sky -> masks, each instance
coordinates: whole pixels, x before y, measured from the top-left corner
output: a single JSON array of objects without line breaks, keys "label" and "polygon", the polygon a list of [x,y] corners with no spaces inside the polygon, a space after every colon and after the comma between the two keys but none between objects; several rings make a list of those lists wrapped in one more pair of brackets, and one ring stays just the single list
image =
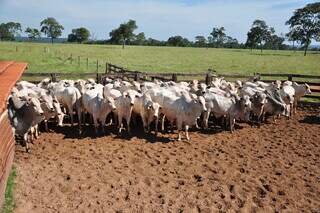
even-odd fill
[{"label": "sky", "polygon": [[0,0],[0,23],[11,21],[20,22],[25,30],[26,27],[40,28],[40,21],[47,17],[55,17],[65,28],[62,37],[67,37],[73,28],[82,27],[88,28],[95,39],[107,39],[111,30],[119,26],[119,24],[127,21],[133,19],[137,21],[138,29],[134,32],[145,32],[146,37],[150,37],[161,40],[167,40],[169,36],[180,35],[194,41],[194,36],[201,35],[208,36],[214,27],[224,26],[227,34],[238,39],[241,42],[245,42],[247,33],[252,23],[256,19],[264,19],[268,25],[274,27],[277,34],[288,32],[288,27],[284,24],[291,16],[294,10],[316,1],[306,0],[160,0],[61,0]]}]

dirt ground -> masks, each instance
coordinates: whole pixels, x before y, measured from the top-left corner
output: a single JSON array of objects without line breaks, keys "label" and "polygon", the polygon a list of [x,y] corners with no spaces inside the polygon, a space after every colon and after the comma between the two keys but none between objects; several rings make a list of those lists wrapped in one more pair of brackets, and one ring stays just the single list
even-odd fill
[{"label": "dirt ground", "polygon": [[43,133],[33,146],[31,154],[24,153],[24,148],[17,146],[15,160],[17,171],[17,184],[15,190],[16,212],[220,212],[320,212],[320,108],[314,108],[313,110],[301,111],[291,120],[281,119],[274,123],[265,124],[259,128],[252,128],[246,124],[240,124],[234,134],[213,129],[205,132],[191,132],[191,142],[170,141],[168,137],[177,137],[171,134],[160,134],[160,142],[154,142],[151,137],[144,137],[140,134],[131,138],[118,137],[113,134],[95,138],[89,130],[84,138],[78,139],[76,130],[70,127],[56,128],[54,133]]}]

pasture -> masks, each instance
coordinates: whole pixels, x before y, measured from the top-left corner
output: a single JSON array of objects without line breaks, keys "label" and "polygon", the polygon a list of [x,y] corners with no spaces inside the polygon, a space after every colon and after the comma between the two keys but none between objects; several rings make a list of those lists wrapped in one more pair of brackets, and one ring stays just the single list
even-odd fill
[{"label": "pasture", "polygon": [[[119,65],[129,69],[148,72],[203,72],[208,70],[208,68],[216,70],[219,74],[228,73],[251,74],[256,72],[265,73],[277,73],[310,74],[315,75],[320,74],[320,54],[311,51],[305,58],[302,52],[266,50],[261,54],[259,49],[254,51],[239,49],[188,48],[174,47],[156,47],[128,46],[123,50],[121,46],[109,45],[58,44],[53,45],[49,44],[6,42],[0,42],[0,60],[10,60],[23,61],[29,63],[29,72],[95,72],[97,59],[99,62],[99,72],[104,72],[106,62]],[[80,65],[77,63],[80,55]]]}]

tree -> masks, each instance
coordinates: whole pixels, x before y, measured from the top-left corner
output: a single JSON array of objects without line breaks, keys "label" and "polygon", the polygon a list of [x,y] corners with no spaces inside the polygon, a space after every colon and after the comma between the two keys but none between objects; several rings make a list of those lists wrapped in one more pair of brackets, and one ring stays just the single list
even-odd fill
[{"label": "tree", "polygon": [[41,34],[39,30],[35,28],[33,28],[27,27],[25,31],[25,33],[27,33],[28,37],[31,41],[31,39],[39,38]]},{"label": "tree", "polygon": [[189,40],[186,38],[182,38],[184,37],[178,35],[176,36],[169,37],[168,42],[167,40],[167,45],[170,46],[177,46],[181,47],[192,46],[189,44],[191,44]]},{"label": "tree", "polygon": [[146,41],[145,34],[142,32],[134,36],[134,44],[137,45],[144,45]]},{"label": "tree", "polygon": [[53,45],[53,39],[56,38],[60,37],[64,28],[59,22],[57,22],[55,18],[49,17],[40,22],[41,29],[41,33],[42,32],[47,35],[47,37],[51,38],[51,41]]},{"label": "tree", "polygon": [[20,31],[21,33],[21,24],[19,23],[13,22],[10,22],[6,23],[1,23],[0,26],[0,40],[14,40],[15,36],[17,36]]},{"label": "tree", "polygon": [[110,37],[111,37],[110,40],[111,43],[115,43],[117,44],[122,43],[122,48],[124,49],[125,44],[130,42],[134,37],[134,33],[132,32],[138,28],[135,20],[130,20],[127,22],[122,24],[121,23],[119,27],[113,30],[109,33]]},{"label": "tree", "polygon": [[301,45],[304,45],[304,56],[306,56],[308,47],[311,43],[312,39],[317,40],[319,40],[320,36],[320,2],[319,2],[308,4],[304,7],[296,10],[293,15],[285,24],[290,26],[290,30],[289,34],[290,34],[294,35],[294,39],[295,39],[301,43]]},{"label": "tree", "polygon": [[195,46],[200,47],[205,47],[206,46],[206,42],[207,42],[205,37],[200,35],[198,36],[196,36],[195,39]]},{"label": "tree", "polygon": [[252,25],[251,29],[250,30],[247,34],[247,41],[246,43],[251,49],[258,44],[259,44],[262,53],[264,44],[269,40],[271,36],[274,32],[274,29],[266,24],[265,21],[261,20],[255,20]]},{"label": "tree", "polygon": [[285,47],[286,46],[282,43],[285,41],[285,38],[281,36],[275,35],[277,34],[272,34],[267,41],[264,46],[266,47],[264,48],[271,49],[276,49],[274,50],[284,49]]},{"label": "tree", "polygon": [[210,33],[211,37],[210,42],[211,40],[212,45],[215,47],[221,47],[223,44],[226,36],[225,32],[225,28],[223,27],[219,27],[221,28],[213,28],[212,32]]},{"label": "tree", "polygon": [[297,42],[298,44],[299,40],[299,35],[300,37],[299,32],[299,30],[293,29],[291,31],[286,34],[286,36],[288,40],[288,41],[292,41],[293,49],[295,49],[295,42]]},{"label": "tree", "polygon": [[68,35],[68,42],[76,42],[81,43],[88,40],[90,36],[90,34],[89,30],[83,27],[79,27],[81,28],[72,29],[72,33]]},{"label": "tree", "polygon": [[239,44],[237,39],[233,38],[230,36],[226,36],[225,38],[225,42],[223,46],[226,48],[239,48]]}]

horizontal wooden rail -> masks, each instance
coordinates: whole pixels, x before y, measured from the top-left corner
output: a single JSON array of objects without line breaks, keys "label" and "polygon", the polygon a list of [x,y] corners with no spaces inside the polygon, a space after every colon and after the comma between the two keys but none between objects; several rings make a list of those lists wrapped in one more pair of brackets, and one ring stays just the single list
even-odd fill
[{"label": "horizontal wooden rail", "polygon": [[320,79],[320,75],[313,75],[297,74],[289,74],[273,73],[256,73],[258,74],[262,77],[283,77],[288,78],[290,76],[293,78],[307,78],[316,79]]}]

